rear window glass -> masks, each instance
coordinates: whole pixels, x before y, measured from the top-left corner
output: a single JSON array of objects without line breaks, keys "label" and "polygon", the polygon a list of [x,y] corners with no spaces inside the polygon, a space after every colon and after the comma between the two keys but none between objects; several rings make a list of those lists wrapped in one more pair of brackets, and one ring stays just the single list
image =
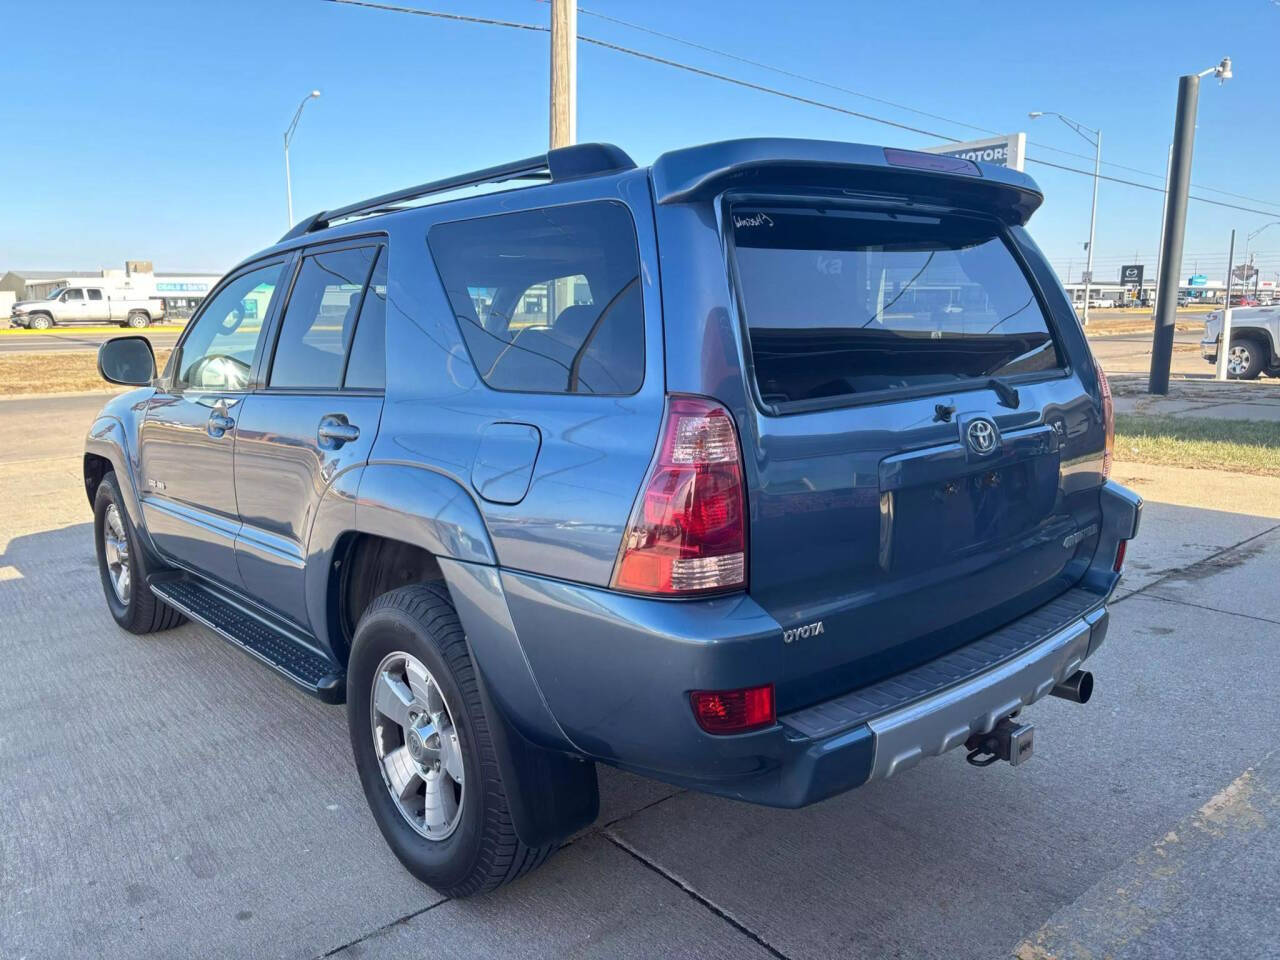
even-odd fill
[{"label": "rear window glass", "polygon": [[857,398],[862,393],[956,383],[964,380],[1053,370],[1062,366],[1038,300],[996,224],[977,219],[862,209],[734,206],[731,213],[736,268],[758,388],[764,402],[773,405]]},{"label": "rear window glass", "polygon": [[428,232],[429,247],[477,371],[489,386],[502,390],[553,393],[633,394],[641,387],[644,367],[644,327],[637,241],[628,209],[617,202],[601,201],[533,210],[437,225]]}]

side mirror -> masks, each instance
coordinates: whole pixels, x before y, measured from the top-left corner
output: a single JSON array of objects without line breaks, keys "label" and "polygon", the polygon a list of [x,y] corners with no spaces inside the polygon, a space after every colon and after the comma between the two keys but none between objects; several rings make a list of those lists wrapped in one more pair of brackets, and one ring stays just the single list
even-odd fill
[{"label": "side mirror", "polygon": [[156,375],[155,356],[149,340],[141,336],[121,336],[104,342],[98,350],[98,369],[100,376],[108,382],[130,386],[145,386],[151,384]]}]

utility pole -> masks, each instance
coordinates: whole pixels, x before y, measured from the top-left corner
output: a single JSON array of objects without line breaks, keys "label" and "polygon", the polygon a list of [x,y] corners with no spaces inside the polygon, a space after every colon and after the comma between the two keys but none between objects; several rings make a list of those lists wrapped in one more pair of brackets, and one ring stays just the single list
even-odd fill
[{"label": "utility pole", "polygon": [[1216,66],[1201,72],[1180,77],[1173,141],[1173,151],[1169,168],[1169,188],[1165,213],[1165,225],[1160,257],[1163,268],[1159,281],[1151,366],[1148,389],[1151,394],[1167,395],[1175,329],[1178,279],[1181,268],[1194,141],[1200,77],[1213,72],[1222,82],[1231,77],[1231,61],[1227,56]]},{"label": "utility pole", "polygon": [[577,0],[551,0],[551,32],[550,147],[555,148],[571,145],[577,142],[576,117]]},{"label": "utility pole", "polygon": [[[1156,255],[1155,284],[1153,291],[1152,318],[1153,324],[1159,304],[1160,278],[1164,267],[1160,246],[1162,242],[1166,220],[1170,170],[1172,163],[1172,145],[1168,147],[1168,152],[1164,190],[1164,203],[1162,207],[1162,219],[1160,231],[1160,239],[1158,243]],[[1174,269],[1180,271],[1180,265]]]},{"label": "utility pole", "polygon": [[1048,116],[1056,117],[1072,129],[1095,148],[1095,162],[1089,235],[1087,246],[1086,268],[1083,275],[1084,287],[1084,301],[1081,319],[1083,325],[1087,326],[1089,318],[1089,301],[1090,287],[1093,282],[1093,266],[1098,190],[1100,175],[1101,131],[1089,128],[1078,122],[1057,112],[1033,111],[1028,114],[1030,120]]},{"label": "utility pole", "polygon": [[286,189],[288,228],[292,228],[294,223],[292,201],[291,176],[289,153],[290,144],[304,108],[309,100],[317,98],[321,95],[319,90],[313,90],[301,101],[290,123],[283,136],[284,150],[284,161],[286,176]]}]

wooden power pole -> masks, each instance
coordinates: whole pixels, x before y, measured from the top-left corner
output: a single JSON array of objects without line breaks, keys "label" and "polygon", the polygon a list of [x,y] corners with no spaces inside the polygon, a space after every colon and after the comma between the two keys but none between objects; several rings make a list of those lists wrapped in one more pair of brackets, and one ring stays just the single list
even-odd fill
[{"label": "wooden power pole", "polygon": [[550,100],[550,147],[554,149],[576,143],[576,60],[577,38],[577,0],[551,0],[551,77]]}]

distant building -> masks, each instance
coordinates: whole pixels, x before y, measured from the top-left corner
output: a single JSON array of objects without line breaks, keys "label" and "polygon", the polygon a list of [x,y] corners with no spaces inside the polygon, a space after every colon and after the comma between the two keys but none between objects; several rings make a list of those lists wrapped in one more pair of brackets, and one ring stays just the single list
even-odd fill
[{"label": "distant building", "polygon": [[15,300],[43,299],[53,290],[80,282],[96,281],[112,289],[138,297],[156,297],[164,300],[167,317],[173,319],[187,318],[221,278],[221,274],[154,272],[150,261],[128,261],[123,269],[103,269],[95,271],[55,270],[12,270],[0,277],[0,306],[8,300],[2,293],[11,292]]}]

